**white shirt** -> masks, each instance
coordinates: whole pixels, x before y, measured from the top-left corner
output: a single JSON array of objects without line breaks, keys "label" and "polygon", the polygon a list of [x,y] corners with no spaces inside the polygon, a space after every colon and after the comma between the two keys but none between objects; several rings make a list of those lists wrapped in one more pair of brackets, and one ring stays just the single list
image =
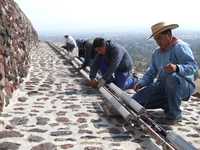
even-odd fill
[{"label": "white shirt", "polygon": [[66,38],[66,43],[69,43],[75,46],[75,48],[77,48],[77,44],[73,37],[72,36],[68,36],[68,38]]}]

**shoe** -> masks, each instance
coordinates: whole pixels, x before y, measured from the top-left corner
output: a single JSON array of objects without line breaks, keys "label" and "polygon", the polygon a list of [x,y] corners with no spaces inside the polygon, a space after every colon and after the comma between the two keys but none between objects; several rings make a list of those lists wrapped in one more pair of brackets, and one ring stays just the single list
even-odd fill
[{"label": "shoe", "polygon": [[180,122],[182,121],[182,117],[176,118],[178,119],[174,119],[167,117],[160,119],[157,121],[159,124],[166,125],[175,125]]},{"label": "shoe", "polygon": [[165,117],[166,123],[168,125],[174,125],[182,121],[182,117],[181,116],[175,119],[169,117]]}]

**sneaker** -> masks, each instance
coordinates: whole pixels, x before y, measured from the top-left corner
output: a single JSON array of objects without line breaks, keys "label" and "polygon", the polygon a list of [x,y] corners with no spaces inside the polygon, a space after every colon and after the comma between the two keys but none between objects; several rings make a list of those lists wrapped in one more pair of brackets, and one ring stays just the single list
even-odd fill
[{"label": "sneaker", "polygon": [[176,118],[178,119],[173,119],[168,117],[164,117],[164,118],[161,119],[161,118],[158,120],[156,121],[160,124],[165,125],[175,125],[180,122],[182,121],[182,117]]}]

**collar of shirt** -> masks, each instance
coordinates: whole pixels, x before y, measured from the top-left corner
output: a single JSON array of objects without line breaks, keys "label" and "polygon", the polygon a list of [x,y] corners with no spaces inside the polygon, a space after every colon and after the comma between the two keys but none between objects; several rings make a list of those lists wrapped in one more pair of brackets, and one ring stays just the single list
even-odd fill
[{"label": "collar of shirt", "polygon": [[172,47],[177,43],[178,39],[176,37],[172,37],[172,39],[168,46],[162,50],[167,51],[167,49],[171,48]]}]

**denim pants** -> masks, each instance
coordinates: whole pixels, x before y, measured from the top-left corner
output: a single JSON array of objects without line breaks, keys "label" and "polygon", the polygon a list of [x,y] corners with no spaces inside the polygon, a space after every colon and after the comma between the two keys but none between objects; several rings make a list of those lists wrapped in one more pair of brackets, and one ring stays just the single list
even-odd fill
[{"label": "denim pants", "polygon": [[[108,83],[112,82],[115,83],[120,89],[124,90],[128,89],[133,88],[134,84],[137,82],[137,78],[134,78],[129,70],[122,72],[118,71],[115,71],[113,76],[109,79],[110,80],[106,82]],[[107,71],[108,67],[108,65],[104,59],[102,59],[99,61],[100,71],[102,75]]]},{"label": "denim pants", "polygon": [[137,82],[137,78],[134,78],[130,72],[131,71],[126,71],[128,72],[115,72],[114,74],[115,78],[114,76],[114,81],[113,81],[117,86],[123,90],[129,89],[133,88],[135,83]]},{"label": "denim pants", "polygon": [[175,73],[171,73],[173,74],[169,74],[161,80],[159,80],[154,83],[150,85],[145,87],[142,89],[132,97],[134,99],[147,109],[154,109],[161,108],[165,110],[166,116],[167,117],[171,119],[179,119],[181,116],[181,111],[180,107],[182,99],[187,99],[191,96],[195,89],[194,85],[193,85],[187,81],[182,77]]}]

